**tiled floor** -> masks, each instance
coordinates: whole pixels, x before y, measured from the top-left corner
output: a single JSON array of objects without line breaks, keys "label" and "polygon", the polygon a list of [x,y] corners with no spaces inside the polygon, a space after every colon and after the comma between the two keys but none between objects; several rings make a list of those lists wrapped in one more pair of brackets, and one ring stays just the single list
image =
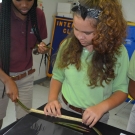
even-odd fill
[{"label": "tiled floor", "polygon": [[[118,107],[110,111],[110,118],[108,122],[108,124],[109,124],[118,128],[124,129],[125,131],[127,124],[128,120],[131,108],[132,108],[132,104],[128,104],[125,108],[121,109],[120,108],[126,104],[126,102],[122,104]],[[47,81],[43,83],[40,85],[34,85],[33,102],[33,108],[37,108],[42,105],[46,103],[47,101],[47,97],[49,88],[49,84],[50,80],[47,80]],[[16,120],[15,118],[14,105],[10,100],[8,107],[7,114],[7,115],[4,119],[3,127],[1,128],[3,128]],[[115,116],[116,112],[120,109],[120,112],[116,115]]]},{"label": "tiled floor", "polygon": [[[126,104],[127,104],[125,101],[124,103],[114,109],[110,111],[110,117],[108,123],[108,124],[118,128],[126,130],[127,124],[129,117],[131,109],[133,105],[132,103],[131,105],[131,103],[126,106],[126,107],[122,109],[122,107]],[[117,114],[117,115],[114,114],[118,113]]]}]

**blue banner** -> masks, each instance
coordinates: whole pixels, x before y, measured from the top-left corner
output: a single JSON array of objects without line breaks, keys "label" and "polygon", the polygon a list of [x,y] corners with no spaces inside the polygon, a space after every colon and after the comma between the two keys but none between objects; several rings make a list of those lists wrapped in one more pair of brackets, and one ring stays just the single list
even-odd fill
[{"label": "blue banner", "polygon": [[47,76],[50,77],[52,76],[52,71],[53,67],[52,64],[53,66],[52,61],[54,56],[55,57],[56,52],[57,53],[59,46],[63,40],[70,32],[73,27],[73,22],[72,18],[67,18],[63,17],[55,16],[54,20],[54,24],[52,33],[51,46],[54,49],[50,50],[49,55],[49,59],[47,67]]}]

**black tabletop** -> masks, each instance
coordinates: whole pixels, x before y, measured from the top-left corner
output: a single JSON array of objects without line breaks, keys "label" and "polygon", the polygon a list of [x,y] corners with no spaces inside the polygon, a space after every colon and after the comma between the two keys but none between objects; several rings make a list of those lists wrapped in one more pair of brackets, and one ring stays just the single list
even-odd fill
[{"label": "black tabletop", "polygon": [[[89,128],[83,124],[78,122],[74,122],[74,121],[57,118],[43,115],[34,113],[30,113],[21,119],[0,130],[0,135],[21,135],[59,135],[97,135],[95,131],[94,133],[94,130]],[[102,135],[135,135],[133,134],[123,130],[106,124],[99,122],[97,122],[97,123],[94,127],[99,130]],[[59,122],[70,123],[75,124],[89,129],[89,132],[81,132],[77,130],[67,127],[56,124],[54,123]],[[65,115],[74,117],[81,118],[81,116],[77,114],[62,109],[62,114]],[[43,110],[43,109],[45,105],[42,106],[37,109]]]}]

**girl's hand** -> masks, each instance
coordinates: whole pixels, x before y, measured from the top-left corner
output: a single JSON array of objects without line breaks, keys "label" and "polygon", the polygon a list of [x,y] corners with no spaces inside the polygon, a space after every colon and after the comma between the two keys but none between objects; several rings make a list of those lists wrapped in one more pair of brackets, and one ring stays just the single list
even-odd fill
[{"label": "girl's hand", "polygon": [[38,51],[39,53],[44,54],[49,52],[49,49],[44,42],[40,42],[42,43],[38,44]]},{"label": "girl's hand", "polygon": [[6,93],[8,96],[12,101],[12,102],[16,102],[19,96],[18,93],[18,89],[16,83],[9,77],[10,78],[6,81],[5,86]]},{"label": "girl's hand", "polygon": [[58,100],[54,100],[49,102],[48,102],[44,108],[44,111],[45,115],[48,115],[56,117],[61,115],[61,110],[60,112],[61,106],[61,105]]},{"label": "girl's hand", "polygon": [[89,125],[90,128],[94,126],[101,117],[103,116],[104,112],[102,110],[104,109],[102,108],[97,105],[95,106],[93,106],[86,109],[83,114],[82,121],[84,124]]}]

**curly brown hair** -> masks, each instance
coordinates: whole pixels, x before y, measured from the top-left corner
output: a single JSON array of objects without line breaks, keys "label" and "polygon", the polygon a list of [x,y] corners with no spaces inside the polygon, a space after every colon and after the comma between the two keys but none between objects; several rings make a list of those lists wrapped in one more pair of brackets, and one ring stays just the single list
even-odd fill
[{"label": "curly brown hair", "polygon": [[[88,69],[89,85],[93,87],[99,86],[97,85],[103,86],[103,81],[104,81],[108,84],[111,80],[115,78],[115,75],[114,70],[117,60],[116,56],[121,54],[120,49],[121,46],[126,36],[126,28],[127,24],[123,16],[122,12],[122,8],[120,2],[117,0],[79,0],[80,4],[84,7],[88,8],[92,8],[96,9],[101,10],[101,12],[98,19],[92,18],[97,21],[92,21],[93,27],[96,27],[96,31],[95,36],[92,41],[94,52],[92,58],[92,59],[88,64]],[[75,36],[73,32],[71,32],[69,36],[66,38],[71,40],[67,40],[67,44],[65,48],[64,47],[61,56],[62,54],[62,56],[58,65],[59,68],[64,68],[68,66],[70,64],[74,64],[79,71],[81,68],[81,61],[80,59],[83,48],[83,47]],[[76,11],[78,12],[74,12],[74,15],[78,15],[81,16],[81,12]],[[86,19],[87,17],[91,18],[87,14]]]}]

